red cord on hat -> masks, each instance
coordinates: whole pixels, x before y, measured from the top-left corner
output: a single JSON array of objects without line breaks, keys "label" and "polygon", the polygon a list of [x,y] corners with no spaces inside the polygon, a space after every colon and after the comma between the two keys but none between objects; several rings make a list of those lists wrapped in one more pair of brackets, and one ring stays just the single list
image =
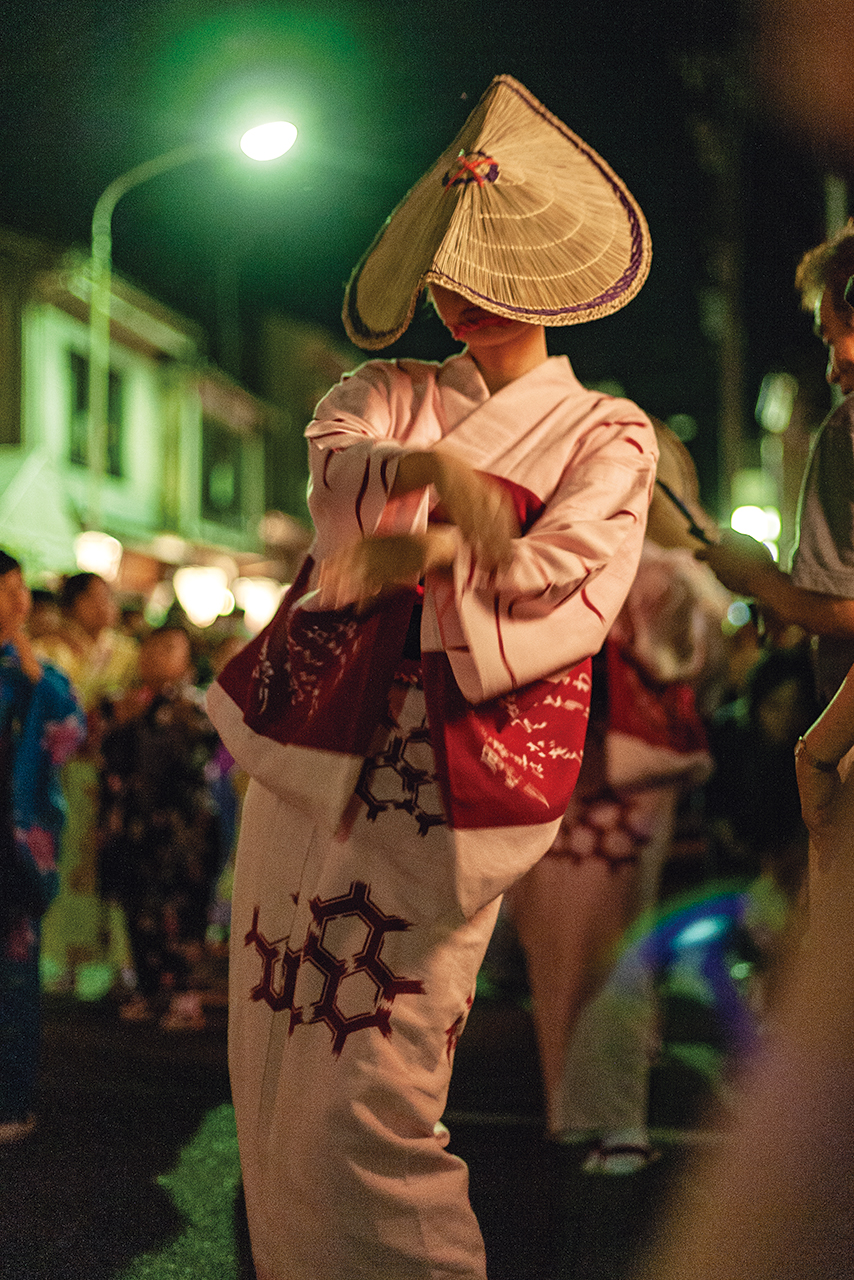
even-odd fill
[{"label": "red cord on hat", "polygon": [[[452,177],[449,169],[443,178],[443,186],[449,186],[476,181],[481,188],[487,181],[494,182],[498,175],[498,164],[492,157],[480,152],[466,154],[461,151],[459,159],[460,166]],[[480,173],[477,169],[482,169],[488,165],[487,173]]]}]

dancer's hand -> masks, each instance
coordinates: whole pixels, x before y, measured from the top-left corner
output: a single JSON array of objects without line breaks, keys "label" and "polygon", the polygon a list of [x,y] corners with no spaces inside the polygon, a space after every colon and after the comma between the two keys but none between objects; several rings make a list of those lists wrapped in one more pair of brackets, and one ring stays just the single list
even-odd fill
[{"label": "dancer's hand", "polygon": [[519,536],[520,529],[512,502],[504,487],[495,479],[475,471],[465,463],[442,451],[414,452],[401,456],[393,493],[404,493],[433,484],[440,499],[442,513],[448,521],[457,527],[465,540],[472,548],[480,566],[489,573],[507,566],[512,556],[512,541]]},{"label": "dancer's hand", "polygon": [[447,455],[436,454],[437,474],[434,483],[449,521],[457,526],[466,542],[471,546],[480,565],[489,572],[506,567],[512,558],[512,540],[520,535],[519,525],[510,497],[498,481],[480,474]]},{"label": "dancer's hand", "polygon": [[340,553],[321,562],[319,569],[319,603],[321,607],[331,609],[354,605],[358,612],[363,612],[378,601],[406,586],[414,586],[425,572],[431,569],[440,569],[450,564],[454,555],[453,534],[448,529],[432,528],[422,535],[371,536],[357,541]]}]

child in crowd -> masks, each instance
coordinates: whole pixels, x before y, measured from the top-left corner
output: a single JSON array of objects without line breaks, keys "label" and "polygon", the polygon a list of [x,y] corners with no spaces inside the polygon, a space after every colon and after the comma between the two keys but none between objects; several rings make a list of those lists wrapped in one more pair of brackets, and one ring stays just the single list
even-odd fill
[{"label": "child in crowd", "polygon": [[121,1009],[122,1017],[140,1021],[158,1016],[164,1030],[197,1029],[205,1026],[201,995],[190,986],[193,961],[202,957],[213,878],[221,865],[218,816],[204,774],[217,745],[217,737],[191,688],[191,648],[187,632],[176,626],[163,626],[144,638],[140,648],[141,684],[117,704],[115,723],[104,737],[101,793],[100,862],[102,892],[119,900],[126,914],[138,988]]}]

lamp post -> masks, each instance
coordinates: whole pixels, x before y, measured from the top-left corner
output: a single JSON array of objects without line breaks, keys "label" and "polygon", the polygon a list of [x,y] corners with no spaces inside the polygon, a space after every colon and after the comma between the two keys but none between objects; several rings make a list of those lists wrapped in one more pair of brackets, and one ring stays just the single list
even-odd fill
[{"label": "lamp post", "polygon": [[[199,158],[220,152],[222,144],[187,144],[137,165],[115,179],[103,191],[95,206],[92,219],[90,273],[87,459],[89,476],[87,523],[88,529],[97,529],[100,523],[100,498],[106,469],[109,387],[110,323],[112,277],[112,216],[117,203],[129,190],[165,172]],[[277,158],[291,148],[297,136],[297,128],[286,122],[273,122],[249,130],[241,140],[241,149],[254,160],[265,161]]]}]

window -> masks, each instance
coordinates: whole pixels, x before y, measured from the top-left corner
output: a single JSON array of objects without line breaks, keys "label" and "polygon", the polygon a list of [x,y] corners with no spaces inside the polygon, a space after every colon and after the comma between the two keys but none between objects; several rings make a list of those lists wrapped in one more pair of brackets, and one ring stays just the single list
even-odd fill
[{"label": "window", "polygon": [[242,455],[241,438],[221,424],[205,416],[202,425],[202,518],[236,527],[242,527],[241,486],[241,471]]},{"label": "window", "polygon": [[[88,450],[89,364],[88,357],[72,350],[69,354],[70,362],[71,384],[69,426],[69,459],[73,464],[88,465]],[[105,467],[108,475],[121,478],[123,472],[122,464],[124,415],[124,385],[122,376],[111,368],[108,383],[107,435]]]}]

